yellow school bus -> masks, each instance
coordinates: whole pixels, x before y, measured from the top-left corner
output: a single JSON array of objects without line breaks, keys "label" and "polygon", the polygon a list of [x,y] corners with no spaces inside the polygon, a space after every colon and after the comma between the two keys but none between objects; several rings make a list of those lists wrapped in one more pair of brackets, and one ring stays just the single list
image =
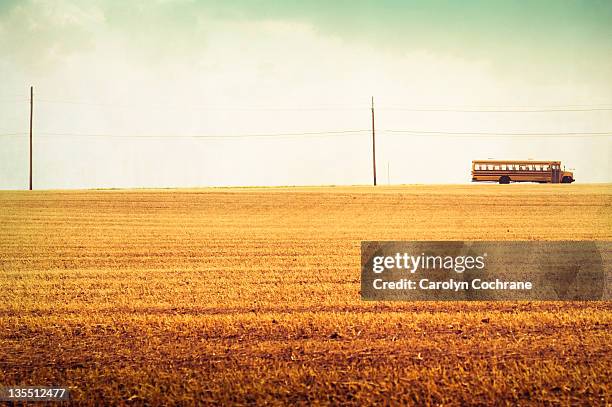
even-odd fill
[{"label": "yellow school bus", "polygon": [[560,161],[536,161],[532,160],[522,161],[480,160],[476,160],[472,162],[472,182],[498,182],[501,184],[508,184],[511,182],[527,182],[550,183],[570,183],[574,182],[573,172],[563,170]]}]

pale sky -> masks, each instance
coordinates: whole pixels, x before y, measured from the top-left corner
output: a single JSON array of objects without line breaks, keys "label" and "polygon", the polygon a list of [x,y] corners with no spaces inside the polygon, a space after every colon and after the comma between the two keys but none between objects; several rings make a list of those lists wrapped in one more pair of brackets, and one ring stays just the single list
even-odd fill
[{"label": "pale sky", "polygon": [[[543,1],[227,1],[149,0],[135,1],[0,1],[0,189],[27,189],[29,86],[34,85],[34,189],[73,188],[366,184],[372,183],[370,96],[375,96],[378,176],[380,184],[393,183],[469,183],[471,159],[555,159],[574,169],[577,182],[612,182],[612,1]],[[556,134],[560,137],[519,136],[534,133]],[[499,112],[449,111],[445,110],[503,110]],[[461,137],[434,133],[462,133]]]}]

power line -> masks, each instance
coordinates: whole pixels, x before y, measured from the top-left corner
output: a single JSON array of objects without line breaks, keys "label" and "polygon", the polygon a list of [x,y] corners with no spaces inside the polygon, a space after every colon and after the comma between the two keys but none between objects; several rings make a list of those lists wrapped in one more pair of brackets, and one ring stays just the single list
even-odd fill
[{"label": "power line", "polygon": [[381,107],[380,110],[393,111],[427,112],[445,112],[468,113],[540,113],[563,112],[582,112],[605,111],[612,111],[612,107],[563,107],[541,108],[509,108],[505,109],[485,108],[474,109],[468,108],[423,108]]},{"label": "power line", "polygon": [[4,134],[0,134],[0,136],[4,137],[5,136],[24,136],[28,133],[2,133]]},{"label": "power line", "polygon": [[[118,108],[127,108],[135,106],[145,106],[157,108],[192,108],[200,110],[227,111],[327,111],[350,110],[364,110],[370,108],[366,106],[250,106],[215,106],[202,104],[184,103],[105,103],[85,101],[54,99],[40,99],[39,103],[64,104]],[[612,105],[560,105],[558,106],[490,106],[456,107],[418,106],[397,106],[379,107],[378,110],[389,111],[432,112],[479,113],[537,113],[560,112],[581,112],[612,111]]]},{"label": "power line", "polygon": [[289,133],[270,133],[248,134],[218,135],[131,135],[101,134],[67,133],[38,133],[39,136],[48,137],[95,137],[118,138],[166,138],[170,139],[187,138],[212,139],[245,138],[258,138],[291,137],[325,137],[350,136],[368,133],[371,130],[345,130],[343,131],[309,132]]},{"label": "power line", "polygon": [[[242,134],[216,135],[124,135],[105,133],[37,133],[41,138],[62,137],[107,138],[113,138],[126,139],[130,138],[141,139],[181,139],[185,138],[202,139],[226,139],[259,138],[310,137],[342,137],[361,136],[371,133],[371,130],[353,130],[318,132],[274,133]],[[434,137],[550,137],[573,137],[577,138],[590,137],[608,137],[612,136],[612,132],[565,132],[543,133],[532,132],[528,133],[486,132],[456,132],[434,131],[404,130],[379,130],[380,133],[388,135],[398,135],[405,134],[411,136]],[[20,133],[6,133],[0,134],[1,137],[24,136],[28,133]]]},{"label": "power line", "polygon": [[37,101],[41,103],[58,104],[66,104],[103,107],[120,108],[128,108],[136,106],[142,107],[165,108],[184,108],[188,107],[200,110],[215,110],[238,111],[322,111],[345,110],[363,110],[367,107],[349,106],[262,106],[254,106],[250,107],[246,106],[216,106],[188,103],[122,103],[103,103],[84,101],[58,100],[56,99],[41,99]]},{"label": "power line", "polygon": [[558,132],[546,133],[534,132],[526,133],[504,132],[456,132],[434,131],[404,130],[383,130],[384,133],[404,134],[408,134],[412,136],[444,136],[459,137],[498,136],[529,137],[537,136],[544,137],[605,137],[612,136],[612,131],[606,132]]}]

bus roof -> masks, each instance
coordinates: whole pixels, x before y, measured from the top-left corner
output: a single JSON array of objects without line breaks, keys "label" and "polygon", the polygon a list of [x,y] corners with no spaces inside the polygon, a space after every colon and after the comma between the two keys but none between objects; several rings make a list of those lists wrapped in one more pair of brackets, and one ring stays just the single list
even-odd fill
[{"label": "bus roof", "polygon": [[526,160],[473,160],[472,163],[477,164],[477,163],[496,164],[560,164],[560,161],[546,161]]}]

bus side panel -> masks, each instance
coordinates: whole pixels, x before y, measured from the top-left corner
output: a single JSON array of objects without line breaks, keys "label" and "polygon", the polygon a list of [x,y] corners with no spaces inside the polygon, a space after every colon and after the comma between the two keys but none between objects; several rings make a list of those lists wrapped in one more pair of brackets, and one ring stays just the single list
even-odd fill
[{"label": "bus side panel", "polygon": [[553,179],[550,171],[537,172],[525,171],[509,171],[481,170],[472,172],[472,181],[476,182],[481,181],[498,181],[503,176],[508,176],[512,182],[540,182],[549,183]]}]

